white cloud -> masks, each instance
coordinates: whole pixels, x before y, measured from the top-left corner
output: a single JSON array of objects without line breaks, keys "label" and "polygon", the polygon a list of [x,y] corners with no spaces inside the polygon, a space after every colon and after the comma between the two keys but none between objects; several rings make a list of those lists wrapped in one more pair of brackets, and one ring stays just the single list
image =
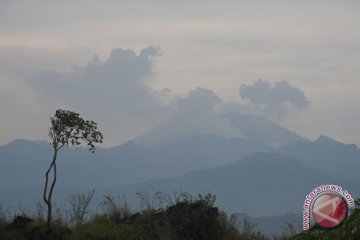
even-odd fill
[{"label": "white cloud", "polygon": [[242,85],[239,90],[242,99],[248,102],[250,108],[253,108],[257,111],[266,115],[280,117],[286,115],[289,110],[293,109],[298,110],[302,109],[307,108],[310,104],[303,91],[297,88],[293,87],[286,81],[281,81],[277,82],[272,86],[270,82],[265,81],[261,80],[257,80],[251,85]]},{"label": "white cloud", "polygon": [[193,116],[196,115],[205,115],[214,113],[215,106],[221,102],[221,99],[212,91],[208,89],[198,87],[188,92],[187,97],[179,98],[177,102],[177,114]]},{"label": "white cloud", "polygon": [[[89,118],[96,120],[99,124],[99,128],[103,131],[107,145],[113,145],[129,139],[158,124],[166,118],[170,112],[167,107],[162,104],[160,98],[163,97],[165,91],[158,92],[146,86],[147,81],[152,78],[152,61],[159,53],[159,48],[149,47],[142,50],[137,54],[132,50],[114,49],[106,60],[102,61],[96,56],[89,61],[86,65],[73,67],[71,71],[67,73],[63,73],[54,71],[43,71],[32,75],[24,81],[25,86],[36,96],[36,100],[43,103],[42,105],[52,113],[57,108],[67,108],[81,113]],[[46,125],[41,127],[45,129]]]}]

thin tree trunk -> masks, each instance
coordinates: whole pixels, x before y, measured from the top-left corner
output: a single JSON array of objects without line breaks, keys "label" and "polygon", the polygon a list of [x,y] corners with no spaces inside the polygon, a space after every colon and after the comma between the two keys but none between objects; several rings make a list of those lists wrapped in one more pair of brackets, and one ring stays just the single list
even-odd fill
[{"label": "thin tree trunk", "polygon": [[53,169],[53,181],[51,185],[48,197],[49,204],[48,209],[48,215],[47,224],[50,230],[51,226],[52,209],[51,199],[52,199],[53,190],[56,182],[56,177],[57,173],[56,168],[56,162],[54,162]]},{"label": "thin tree trunk", "polygon": [[[43,199],[46,204],[48,209],[47,220],[47,225],[48,231],[50,234],[51,230],[51,226],[52,210],[52,204],[51,202],[53,190],[56,182],[56,177],[57,173],[56,168],[56,163],[57,153],[58,149],[54,148],[54,152],[53,159],[45,175],[46,179],[45,184],[43,195]],[[53,170],[53,178],[50,189],[50,190],[47,196],[47,194],[49,178],[49,174],[51,170],[52,168]]]}]

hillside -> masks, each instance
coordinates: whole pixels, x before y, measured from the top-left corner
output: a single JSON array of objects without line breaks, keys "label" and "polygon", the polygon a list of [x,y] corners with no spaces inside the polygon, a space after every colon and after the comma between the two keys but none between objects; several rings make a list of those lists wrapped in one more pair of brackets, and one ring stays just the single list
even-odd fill
[{"label": "hillside", "polygon": [[297,142],[284,146],[277,150],[278,152],[295,158],[300,160],[308,166],[319,170],[329,175],[349,179],[359,179],[360,159],[360,149],[354,144],[345,144],[328,137],[322,135],[313,142]]},{"label": "hillside", "polygon": [[[89,188],[94,187],[107,187],[133,183],[156,178],[167,178],[179,176],[198,169],[213,167],[237,161],[242,157],[250,155],[260,151],[269,151],[273,149],[258,141],[238,138],[225,138],[209,135],[183,137],[165,145],[149,147],[139,145],[134,142],[128,142],[118,147],[107,149],[99,149],[93,154],[83,148],[70,149],[65,147],[59,155],[58,167],[59,171],[59,179],[58,186],[67,187],[73,187],[75,182],[77,187]],[[43,184],[43,176],[51,158],[51,148],[47,142],[17,140],[0,148],[0,188],[37,187]],[[94,176],[101,176],[101,178],[94,178]]]},{"label": "hillside", "polygon": [[[352,160],[346,164],[336,165],[338,172],[353,168],[356,164],[359,150],[352,145],[348,146],[332,141],[306,143],[302,142],[278,149],[271,148],[257,141],[238,138],[225,138],[214,136],[201,135],[181,138],[171,143],[160,146],[141,146],[131,141],[113,149],[98,149],[95,154],[91,154],[85,149],[64,149],[58,161],[59,181],[55,193],[58,199],[65,201],[71,192],[96,187],[100,198],[101,194],[125,194],[131,198],[131,202],[137,202],[133,194],[140,191],[149,191],[153,189],[168,192],[184,190],[194,194],[210,192],[218,196],[220,207],[229,212],[246,212],[251,215],[264,216],[298,211],[306,194],[317,185],[330,183],[339,184],[350,191],[355,196],[359,196],[359,191],[356,185],[360,181],[343,178],[335,171],[333,175],[328,174],[323,170],[333,169],[334,166],[323,167],[331,158],[334,163],[342,154],[344,161]],[[51,150],[47,143],[18,140],[0,148],[0,189],[2,197],[0,202],[14,206],[18,203],[33,203],[40,198],[43,185],[43,175],[51,155]],[[308,158],[303,156],[311,156],[318,147],[317,164],[309,164]],[[271,153],[273,151],[284,152],[288,155]],[[334,150],[339,153],[329,156]],[[353,158],[347,157],[353,154]],[[297,155],[291,153],[302,153]]]},{"label": "hillside", "polygon": [[258,153],[254,155],[246,157],[235,163],[225,165],[218,167],[195,171],[178,178],[165,179],[149,181],[105,190],[106,192],[117,193],[126,193],[127,196],[132,196],[137,192],[146,191],[150,192],[159,190],[170,193],[180,190],[194,194],[209,192],[218,196],[218,201],[219,207],[229,213],[236,213],[245,212],[252,216],[266,216],[283,214],[287,212],[291,212],[300,213],[305,196],[315,187],[322,184],[337,184],[342,186],[350,192],[354,197],[360,196],[360,192],[358,188],[360,180],[347,180],[330,176],[319,171],[308,167],[296,159],[287,156],[274,153]]}]

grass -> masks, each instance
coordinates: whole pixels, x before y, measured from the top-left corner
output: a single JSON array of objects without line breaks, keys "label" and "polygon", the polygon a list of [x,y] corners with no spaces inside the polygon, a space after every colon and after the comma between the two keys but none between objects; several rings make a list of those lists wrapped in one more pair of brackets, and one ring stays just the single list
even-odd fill
[{"label": "grass", "polygon": [[[28,216],[24,213],[15,215],[0,206],[0,240],[122,240],[181,240],[185,239],[202,240],[268,240],[263,234],[254,230],[256,225],[245,219],[239,220],[233,215],[229,217],[215,206],[216,197],[210,194],[194,197],[187,194],[174,194],[174,199],[169,199],[170,196],[157,193],[155,197],[150,197],[143,193],[139,199],[144,202],[141,212],[131,213],[128,204],[121,198],[115,198],[111,196],[105,196],[102,205],[102,210],[93,214],[88,214],[87,210],[93,194],[88,193],[73,197],[71,202],[73,203],[71,214],[67,217],[59,211],[56,215],[52,224],[53,230],[51,235],[47,234],[43,208],[37,203],[37,212],[32,216]],[[351,216],[341,227],[327,231],[315,229],[295,235],[278,237],[272,240],[303,240],[320,239],[343,240],[360,239],[360,209],[356,208]],[[158,203],[154,201],[161,201],[163,205]],[[360,202],[356,201],[358,207]],[[73,217],[77,217],[76,222]]]}]

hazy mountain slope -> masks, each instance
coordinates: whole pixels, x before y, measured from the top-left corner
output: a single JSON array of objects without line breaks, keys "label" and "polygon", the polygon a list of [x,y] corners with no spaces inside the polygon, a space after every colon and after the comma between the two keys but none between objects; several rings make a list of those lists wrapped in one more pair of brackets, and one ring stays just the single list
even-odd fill
[{"label": "hazy mountain slope", "polygon": [[113,193],[120,192],[131,196],[136,192],[154,189],[167,192],[178,191],[181,189],[195,194],[209,192],[217,194],[219,206],[228,212],[246,212],[251,215],[260,216],[264,216],[289,212],[301,212],[304,197],[315,187],[324,184],[338,184],[342,186],[355,196],[359,196],[360,192],[359,188],[360,180],[346,180],[329,176],[317,170],[307,167],[300,162],[290,157],[273,153],[260,153],[247,157],[236,163],[224,165],[224,166],[196,171],[178,178],[149,181],[136,184],[107,190]]},{"label": "hazy mountain slope", "polygon": [[210,114],[197,116],[177,115],[173,118],[168,120],[156,127],[146,132],[133,140],[140,145],[152,146],[166,144],[180,138],[193,135],[214,135],[224,137],[242,137],[242,133],[236,128],[216,115]]},{"label": "hazy mountain slope", "polygon": [[39,185],[40,178],[44,178],[44,172],[51,156],[51,148],[49,144],[45,142],[21,140],[16,140],[6,145],[0,147],[0,188],[10,188],[22,186],[25,184],[31,187]]},{"label": "hazy mountain slope", "polygon": [[[189,192],[197,196],[199,193],[204,194],[209,192],[217,195],[217,202],[219,207],[229,213],[238,213],[245,212],[252,216],[266,216],[283,214],[287,212],[301,213],[301,211],[305,196],[315,187],[324,184],[337,184],[348,190],[355,197],[360,197],[360,191],[358,187],[360,184],[360,180],[346,180],[329,176],[317,170],[309,168],[300,162],[290,157],[274,153],[257,153],[257,154],[246,157],[235,163],[225,165],[218,167],[194,171],[180,177],[147,181],[129,185],[124,185],[111,188],[97,188],[95,202],[100,202],[104,195],[112,195],[116,196],[125,194],[128,202],[133,209],[139,208],[139,199],[135,197],[135,193],[146,191],[150,193],[157,191],[162,191],[170,194],[174,191],[182,191]],[[40,199],[41,191],[40,187],[36,189],[32,188],[12,189],[4,189],[0,190],[1,199],[0,202],[7,206],[11,203],[13,207],[17,201],[32,203]],[[71,191],[58,186],[56,190],[57,199],[66,201],[67,197]],[[98,181],[107,176],[98,174],[93,176],[94,181]],[[72,193],[76,193],[77,189],[73,189]]]},{"label": "hazy mountain slope", "polygon": [[239,137],[253,139],[272,145],[278,146],[290,143],[296,141],[306,141],[305,139],[294,133],[265,118],[257,116],[234,113],[227,113],[229,114],[215,115],[208,115],[195,118],[195,117],[190,118],[182,116],[178,116],[173,118],[143,134],[134,140],[136,142],[142,145],[147,145],[149,146],[165,144],[185,136],[203,134],[208,134],[226,137]]},{"label": "hazy mountain slope", "polygon": [[[261,151],[272,151],[273,149],[255,140],[248,140],[237,138],[224,138],[215,136],[203,135],[201,136],[190,136],[179,139],[166,145],[149,147],[140,146],[133,142],[129,142],[118,147],[107,149],[97,149],[93,155],[84,148],[71,149],[65,148],[59,153],[58,164],[58,186],[69,187],[106,187],[132,183],[157,178],[166,178],[180,176],[193,170],[213,167],[236,161],[242,157]],[[22,140],[17,140],[7,145],[0,147],[0,188],[8,188],[28,186],[32,187],[42,185],[44,180],[44,173],[49,165],[52,154],[50,145],[45,142],[34,142]]]},{"label": "hazy mountain slope", "polygon": [[270,145],[279,146],[289,144],[295,142],[307,142],[306,139],[280,126],[274,122],[268,119],[258,116],[249,115],[245,114],[233,113],[221,114],[220,117],[227,120],[241,132],[245,138],[256,139]]},{"label": "hazy mountain slope", "polygon": [[325,136],[321,136],[313,142],[298,142],[281,147],[278,152],[291,156],[300,160],[310,167],[315,168],[329,175],[345,178],[360,178],[359,172],[360,168],[360,150],[356,145],[352,144],[347,145]]},{"label": "hazy mountain slope", "polygon": [[[41,186],[44,184],[45,172],[49,166],[52,155],[52,149],[48,142],[44,142],[20,140],[16,140],[0,148],[0,188],[8,188],[35,187]],[[92,176],[96,176],[97,169],[101,169],[102,162],[95,159],[95,155],[92,154],[84,148],[73,149],[63,148],[58,156],[58,181],[59,186],[63,185],[72,187],[75,185],[79,187],[95,184],[98,180]],[[96,153],[101,155],[102,150],[98,149]]]}]

